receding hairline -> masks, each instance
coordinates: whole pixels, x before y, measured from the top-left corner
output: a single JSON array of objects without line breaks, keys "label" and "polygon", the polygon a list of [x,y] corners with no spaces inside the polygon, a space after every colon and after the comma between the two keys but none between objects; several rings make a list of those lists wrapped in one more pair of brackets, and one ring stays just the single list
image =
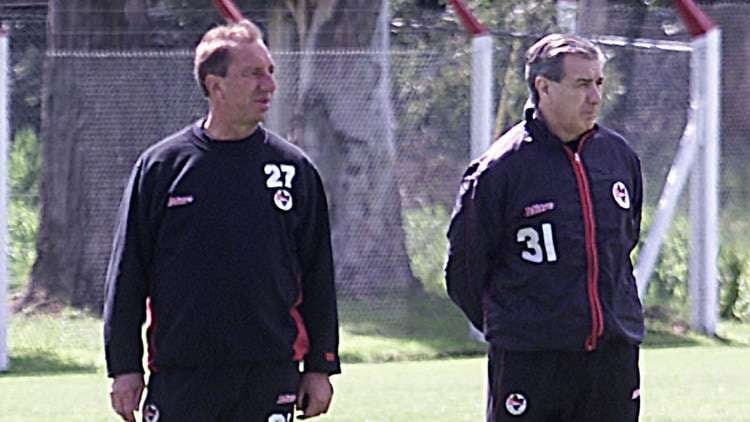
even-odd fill
[{"label": "receding hairline", "polygon": [[215,40],[246,40],[251,42],[263,38],[263,34],[259,27],[247,19],[239,22],[221,25],[212,28],[205,33],[200,41],[199,45],[205,42],[209,42]]},{"label": "receding hairline", "polygon": [[566,66],[570,66],[571,61],[570,63],[569,59],[578,59],[586,62],[593,63],[591,62],[598,63],[603,69],[604,62],[596,57],[592,57],[588,55],[581,54],[575,53],[566,53],[561,56],[562,62],[561,61],[563,72],[566,73]]},{"label": "receding hairline", "polygon": [[233,39],[217,39],[202,43],[196,48],[195,59],[197,63],[202,62],[207,57],[219,49],[224,49],[228,51],[231,58],[231,52],[240,47],[247,45],[253,45],[257,44],[266,47],[264,41],[260,38],[252,40],[246,39],[235,40]]},{"label": "receding hairline", "polygon": [[562,34],[550,34],[537,41],[527,50],[526,57],[526,62],[527,66],[540,62],[544,62],[571,55],[581,56],[590,60],[597,60],[605,64],[606,58],[601,49],[592,41],[579,36]]},{"label": "receding hairline", "polygon": [[253,23],[247,20],[244,20],[237,23],[222,25],[213,28],[206,32],[196,47],[195,56],[196,63],[200,62],[216,50],[225,48],[230,50],[241,44],[248,43],[263,42],[263,35],[260,29]]}]

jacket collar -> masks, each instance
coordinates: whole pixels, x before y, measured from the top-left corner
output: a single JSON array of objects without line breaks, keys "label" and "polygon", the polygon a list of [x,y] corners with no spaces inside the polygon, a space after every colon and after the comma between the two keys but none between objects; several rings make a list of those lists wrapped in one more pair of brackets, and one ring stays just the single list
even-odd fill
[{"label": "jacket collar", "polygon": [[[534,106],[527,102],[524,111],[524,122],[527,133],[534,139],[542,142],[546,144],[552,144],[562,146],[563,142],[559,137],[551,132],[544,121],[543,117]],[[599,128],[598,124],[594,124],[593,128],[583,133],[576,141],[583,141],[584,144],[591,139],[595,135]],[[583,145],[579,145],[579,151],[582,149]]]}]

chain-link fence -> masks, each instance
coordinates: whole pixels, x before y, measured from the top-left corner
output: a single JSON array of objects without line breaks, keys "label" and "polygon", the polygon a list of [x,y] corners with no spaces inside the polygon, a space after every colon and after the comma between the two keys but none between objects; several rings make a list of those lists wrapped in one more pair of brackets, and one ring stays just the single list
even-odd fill
[{"label": "chain-link fence", "polygon": [[[412,49],[381,52],[326,51],[309,53],[273,51],[278,71],[278,91],[267,125],[304,147],[320,167],[330,195],[340,302],[345,309],[382,310],[392,317],[407,308],[416,290],[444,296],[442,274],[448,216],[469,154],[470,47],[457,27],[455,34],[441,37],[442,43],[424,43]],[[10,19],[12,83],[11,127],[17,143],[23,133],[41,135],[41,102],[43,85],[43,63],[66,71],[54,81],[67,87],[71,107],[76,110],[71,133],[75,137],[71,181],[81,186],[80,196],[70,206],[78,207],[84,261],[76,263],[79,276],[90,281],[90,303],[101,303],[104,276],[117,204],[129,169],[142,149],[204,114],[207,106],[192,77],[192,52],[185,50],[135,51],[46,51],[43,22]],[[689,95],[689,52],[684,48],[686,37],[664,35],[678,20],[668,8],[652,12],[645,20],[626,15],[597,27],[595,20],[579,29],[599,40],[609,59],[606,71],[606,102],[602,123],[624,134],[641,156],[646,179],[648,205],[654,207],[686,123]],[[750,121],[744,112],[749,95],[750,49],[744,25],[733,17],[750,11],[745,5],[710,8],[724,26],[723,114],[722,127],[723,160],[722,199],[724,227],[739,228],[750,202],[746,161],[750,158],[750,144],[745,139]],[[519,120],[526,93],[523,76],[523,52],[542,34],[499,31],[495,33],[498,119],[496,126],[499,131]],[[381,60],[387,61],[390,100],[368,122],[351,120],[378,88],[356,83],[358,74],[340,74],[343,60],[349,62],[353,73]],[[314,80],[328,91],[339,89],[341,101],[311,100],[300,69],[316,60]],[[18,233],[28,232],[24,244],[14,237],[13,261],[29,263],[31,225],[22,222],[11,228]],[[368,130],[381,131],[346,140],[344,147],[333,148],[320,138]],[[29,183],[12,194],[35,197],[38,187]],[[28,272],[14,271],[14,288],[19,289]],[[311,143],[304,130],[327,130]],[[311,125],[311,115],[330,121],[327,126]],[[344,174],[351,186],[332,180]],[[731,240],[739,234],[729,230],[724,237]],[[362,143],[360,139],[380,139],[377,143]],[[45,157],[47,163],[64,157]],[[634,33],[651,41],[635,40]],[[58,142],[53,136],[40,142]],[[29,202],[36,209],[38,201]]]}]

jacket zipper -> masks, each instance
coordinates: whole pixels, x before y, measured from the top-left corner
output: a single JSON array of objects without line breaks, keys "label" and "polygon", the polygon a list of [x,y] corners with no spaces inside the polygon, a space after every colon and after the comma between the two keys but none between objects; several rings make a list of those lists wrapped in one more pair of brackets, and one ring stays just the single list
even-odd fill
[{"label": "jacket zipper", "polygon": [[[574,153],[564,146],[565,152],[572,164],[578,187],[582,208],[584,227],[585,244],[587,260],[587,290],[592,322],[591,331],[585,342],[585,351],[592,351],[596,349],[598,339],[603,333],[604,326],[603,313],[598,293],[598,256],[596,244],[596,231],[593,206],[585,169],[579,151]],[[579,145],[581,151],[584,144],[595,132],[591,131],[582,138]]]}]

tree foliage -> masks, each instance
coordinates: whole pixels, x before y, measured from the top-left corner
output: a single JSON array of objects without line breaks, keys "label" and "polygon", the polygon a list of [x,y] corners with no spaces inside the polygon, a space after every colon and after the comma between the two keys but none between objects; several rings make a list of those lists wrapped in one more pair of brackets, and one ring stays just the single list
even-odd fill
[{"label": "tree foliage", "polygon": [[[409,124],[423,128],[426,132],[435,134],[435,140],[446,153],[459,159],[468,157],[468,127],[470,111],[471,48],[470,39],[453,12],[444,2],[431,2],[428,7],[418,10],[411,1],[392,1],[393,20],[392,24],[393,46],[401,49],[426,53],[433,52],[443,61],[426,77],[414,80],[411,74],[396,74],[394,78],[401,78],[400,85],[410,87],[395,94],[405,98],[422,98],[409,104],[408,114]],[[495,46],[494,58],[495,90],[497,117],[495,132],[500,133],[520,119],[523,105],[528,95],[523,75],[524,69],[523,55],[526,49],[543,34],[557,30],[555,3],[547,1],[496,1],[484,0],[468,2],[474,13],[493,35]]]},{"label": "tree foliage", "polygon": [[9,248],[11,291],[19,290],[28,277],[33,263],[36,258],[36,239],[39,226],[38,205],[39,207],[40,145],[36,133],[30,128],[25,128],[17,131],[9,156],[10,209],[9,214]]},{"label": "tree foliage", "polygon": [[45,36],[43,23],[36,21],[23,22],[19,21],[13,24],[11,28],[11,76],[13,83],[11,94],[12,131],[15,133],[26,128],[30,128],[37,132],[40,128],[41,100],[41,71],[44,53],[44,44]]}]

